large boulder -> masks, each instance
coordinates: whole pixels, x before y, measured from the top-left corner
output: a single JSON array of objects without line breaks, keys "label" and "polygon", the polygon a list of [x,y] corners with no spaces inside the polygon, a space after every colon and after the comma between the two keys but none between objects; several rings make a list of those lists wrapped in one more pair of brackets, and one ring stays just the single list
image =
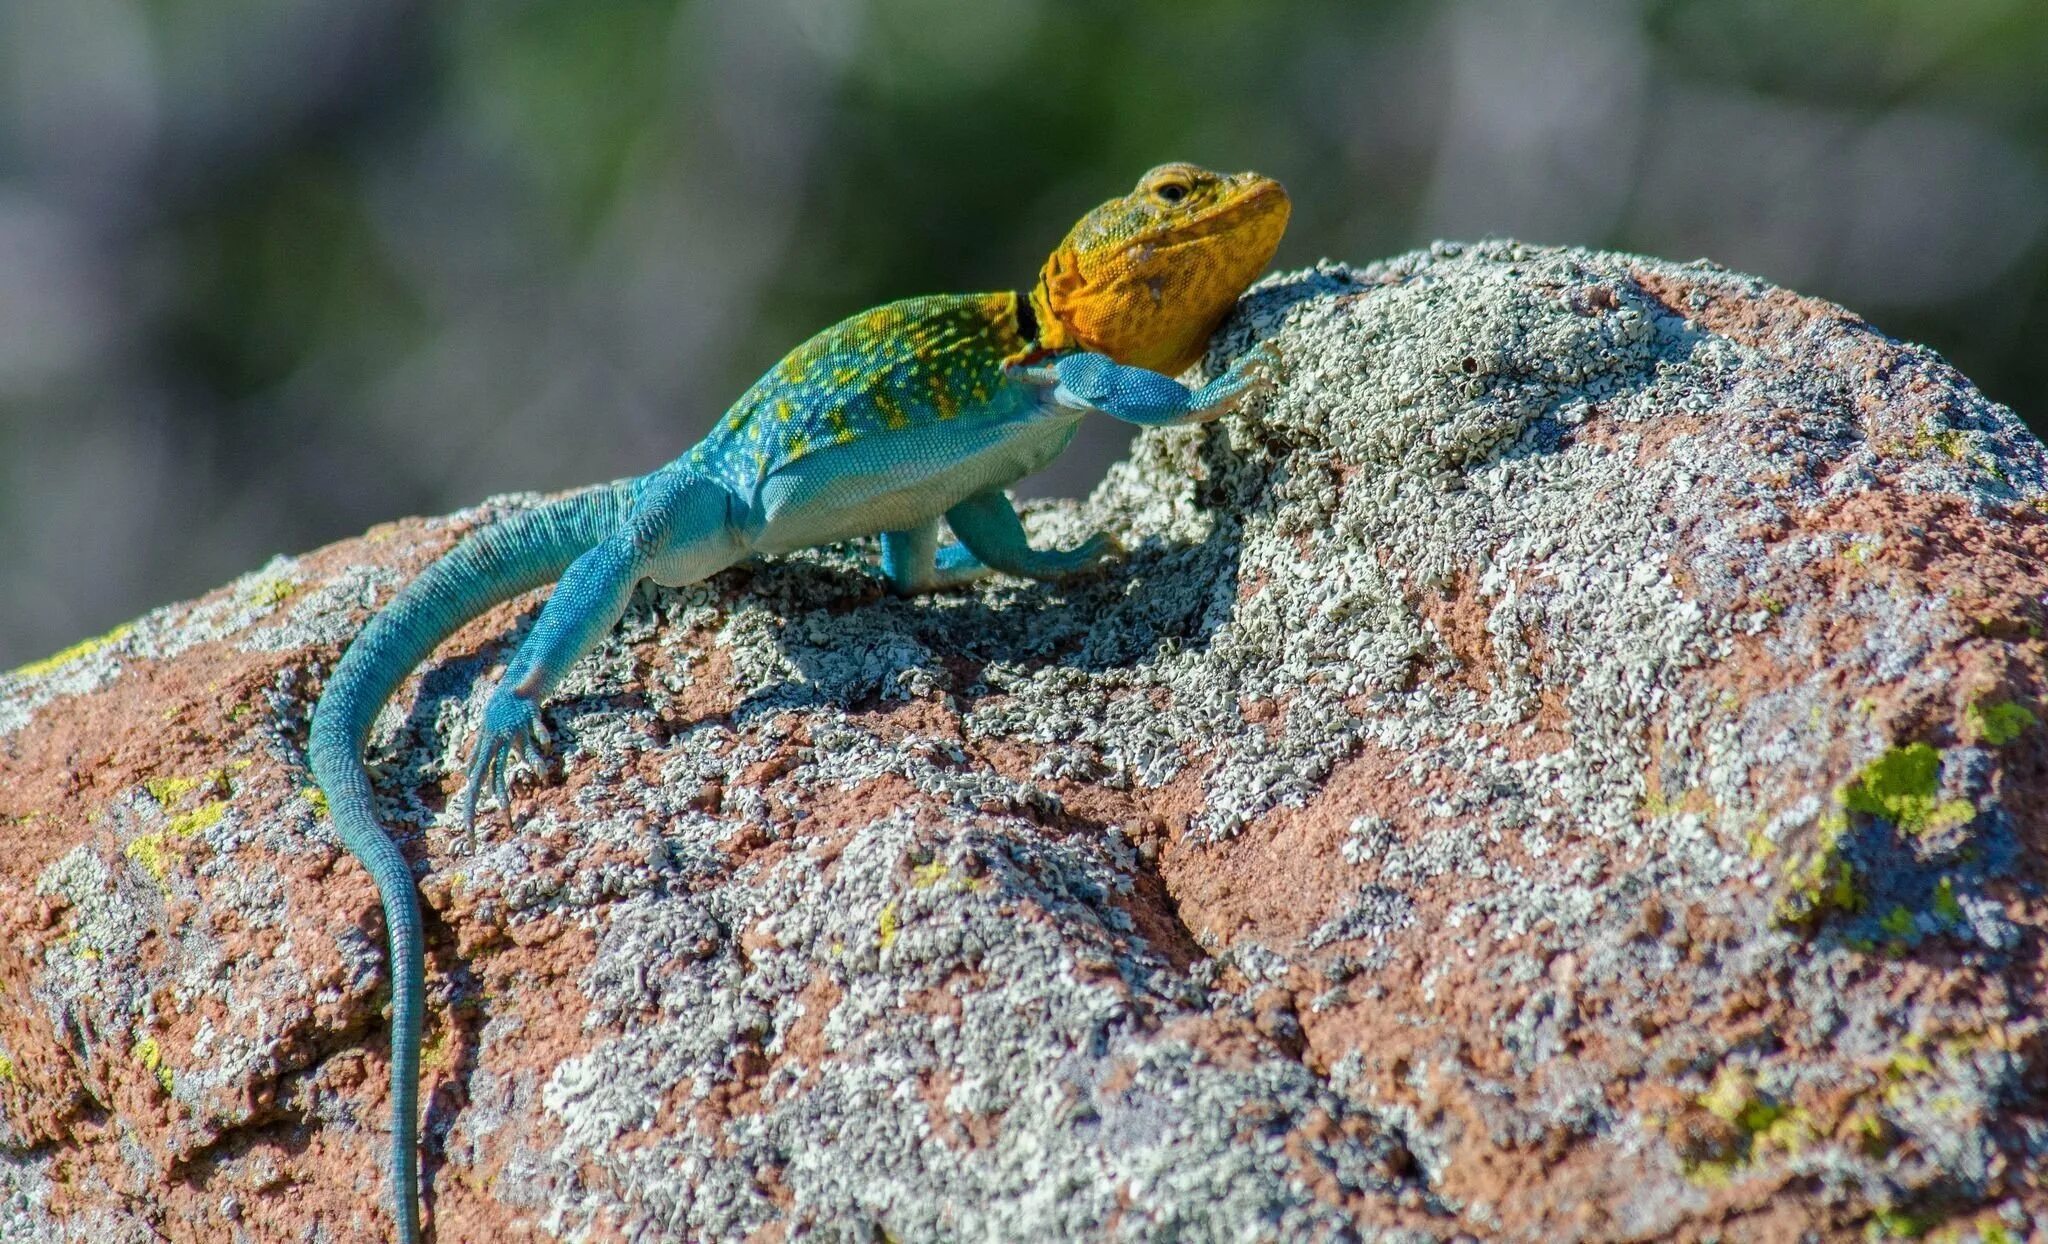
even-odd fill
[{"label": "large boulder", "polygon": [[[2018,421],[1941,361],[1835,308],[1711,266],[1496,243],[1274,277],[1246,298],[1209,365],[1270,335],[1285,359],[1281,386],[1208,428],[1146,433],[1091,499],[1031,514],[1041,541],[1112,529],[1132,552],[1093,580],[891,599],[852,548],[743,567],[684,591],[647,591],[551,705],[562,769],[465,837],[452,804],[484,698],[538,603],[519,600],[466,626],[388,709],[371,754],[385,819],[416,864],[429,909],[427,1195],[439,1240],[528,1239],[1852,1239],[1944,1229],[1989,1243],[2044,1230],[2043,862],[2048,842],[2048,455]],[[372,885],[331,835],[303,758],[310,708],[344,644],[379,602],[468,529],[537,499],[517,496],[274,562],[220,590],[0,679],[0,1238],[75,1241],[375,1239],[388,1230],[379,1156],[387,1140],[386,963]]]}]

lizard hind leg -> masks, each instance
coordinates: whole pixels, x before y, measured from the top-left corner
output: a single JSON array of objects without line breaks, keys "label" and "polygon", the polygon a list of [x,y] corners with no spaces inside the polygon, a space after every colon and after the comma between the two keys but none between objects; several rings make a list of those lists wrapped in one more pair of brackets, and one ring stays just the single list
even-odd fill
[{"label": "lizard hind leg", "polygon": [[617,527],[571,563],[486,704],[484,718],[469,768],[464,800],[465,825],[473,829],[477,792],[487,789],[509,816],[509,769],[515,760],[538,772],[548,736],[538,711],[545,697],[577,661],[603,640],[618,620],[640,580],[651,578],[668,587],[694,582],[734,563],[747,552],[747,540],[735,516],[739,508],[731,492],[716,480],[672,465],[636,483],[631,505]]},{"label": "lizard hind leg", "polygon": [[911,529],[882,532],[882,569],[892,591],[898,595],[904,596],[961,585],[986,576],[992,570],[963,545],[955,542],[939,544],[936,519]]}]

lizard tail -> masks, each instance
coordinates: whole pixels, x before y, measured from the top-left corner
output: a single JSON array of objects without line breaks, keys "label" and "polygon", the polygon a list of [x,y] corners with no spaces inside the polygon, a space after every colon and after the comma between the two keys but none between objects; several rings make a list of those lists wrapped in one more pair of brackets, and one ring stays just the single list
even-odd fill
[{"label": "lizard tail", "polygon": [[398,594],[349,645],[316,706],[310,730],[309,760],[341,841],[374,878],[385,918],[392,977],[391,1058],[392,1142],[387,1168],[398,1239],[404,1244],[418,1242],[417,1104],[424,979],[421,915],[414,874],[401,851],[375,818],[371,785],[361,757],[373,722],[400,682],[450,634],[491,605],[557,579],[576,557],[614,531],[630,507],[631,485],[613,483],[528,511],[471,534]]}]

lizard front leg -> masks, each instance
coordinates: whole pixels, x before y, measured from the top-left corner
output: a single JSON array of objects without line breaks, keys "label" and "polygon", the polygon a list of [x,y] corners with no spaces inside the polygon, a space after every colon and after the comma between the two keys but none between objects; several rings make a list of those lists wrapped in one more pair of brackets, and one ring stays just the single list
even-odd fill
[{"label": "lizard front leg", "polygon": [[1211,421],[1223,413],[1255,384],[1270,378],[1278,356],[1269,344],[1263,344],[1239,358],[1223,375],[1192,391],[1174,379],[1143,368],[1121,364],[1101,354],[1082,352],[1068,353],[1041,364],[1010,369],[1011,377],[1040,388],[1048,402],[1071,409],[1096,411],[1140,426],[1177,426]]},{"label": "lizard front leg", "polygon": [[734,498],[721,484],[691,472],[670,467],[644,478],[636,488],[633,505],[618,528],[571,563],[486,704],[482,728],[470,763],[465,794],[465,825],[473,829],[477,791],[487,786],[509,814],[509,764],[514,755],[537,770],[548,735],[538,713],[542,701],[571,667],[610,633],[639,582],[649,577],[670,586],[696,581],[740,559],[747,545],[734,520]]}]

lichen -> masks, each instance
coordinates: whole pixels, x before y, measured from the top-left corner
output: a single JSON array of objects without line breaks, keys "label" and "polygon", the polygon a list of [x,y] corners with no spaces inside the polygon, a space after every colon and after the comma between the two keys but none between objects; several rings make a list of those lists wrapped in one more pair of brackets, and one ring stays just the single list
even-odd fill
[{"label": "lichen", "polygon": [[1817,1136],[1807,1112],[1760,1091],[1754,1069],[1728,1065],[1721,1070],[1711,1087],[1695,1100],[1699,1106],[1734,1128],[1735,1146],[1712,1157],[1692,1163],[1687,1173],[1695,1182],[1708,1186],[1721,1186],[1731,1181],[1742,1169],[1775,1154],[1795,1156]]},{"label": "lichen", "polygon": [[165,1061],[160,1045],[154,1037],[144,1037],[136,1042],[131,1050],[131,1057],[150,1073],[165,1094],[170,1094],[173,1087],[173,1072]]},{"label": "lichen", "polygon": [[1815,845],[1788,874],[1789,893],[1779,903],[1775,914],[1779,923],[1786,925],[1805,925],[1830,912],[1852,914],[1862,909],[1866,901],[1858,886],[1855,868],[1839,851],[1848,830],[1847,818],[1838,810],[1822,817]]},{"label": "lichen", "polygon": [[221,821],[229,807],[226,800],[212,800],[173,817],[167,828],[168,833],[180,838],[188,838],[211,827]]},{"label": "lichen", "polygon": [[1965,714],[1967,730],[1977,741],[1993,746],[2003,746],[2037,723],[2037,717],[2020,703],[2009,701],[1979,701],[1970,705]]},{"label": "lichen", "polygon": [[[172,816],[164,829],[138,836],[125,847],[124,856],[144,869],[159,884],[165,881],[180,851],[179,843],[218,824],[224,817],[230,806],[226,800],[216,799]],[[190,789],[200,783],[193,782],[184,789]],[[175,784],[183,779],[170,779]]]},{"label": "lichen", "polygon": [[175,852],[169,845],[169,834],[163,830],[140,836],[130,842],[124,850],[125,857],[139,865],[158,882],[164,881],[168,875]]},{"label": "lichen", "polygon": [[1955,895],[1953,878],[1944,876],[1938,883],[1933,900],[1933,909],[1936,915],[1945,922],[1953,924],[1961,921],[1964,913]]},{"label": "lichen", "polygon": [[[1918,742],[1887,749],[1835,792],[1833,806],[1819,818],[1814,844],[1787,873],[1787,893],[1775,910],[1782,925],[1805,925],[1832,911],[1851,915],[1868,905],[1856,869],[1842,850],[1851,828],[1851,812],[1883,818],[1905,835],[1920,837],[1967,825],[1977,813],[1969,800],[1938,798],[1942,753],[1928,743]],[[1952,887],[1947,900],[1954,903]]]},{"label": "lichen", "polygon": [[1845,808],[1886,818],[1904,832],[1917,836],[1965,824],[1976,814],[1970,802],[1958,799],[1942,801],[1937,798],[1942,753],[1927,743],[1919,742],[1892,748],[1869,764],[1842,792],[1841,803]]},{"label": "lichen", "polygon": [[28,679],[42,676],[108,647],[126,637],[132,629],[132,624],[123,623],[102,635],[69,646],[48,657],[20,666],[8,673],[11,678]]},{"label": "lichen", "polygon": [[289,599],[299,591],[301,585],[287,578],[268,580],[253,593],[253,602],[260,606],[273,607]]},{"label": "lichen", "polygon": [[167,808],[201,785],[201,779],[180,777],[154,777],[144,780],[144,788],[159,805]]}]

